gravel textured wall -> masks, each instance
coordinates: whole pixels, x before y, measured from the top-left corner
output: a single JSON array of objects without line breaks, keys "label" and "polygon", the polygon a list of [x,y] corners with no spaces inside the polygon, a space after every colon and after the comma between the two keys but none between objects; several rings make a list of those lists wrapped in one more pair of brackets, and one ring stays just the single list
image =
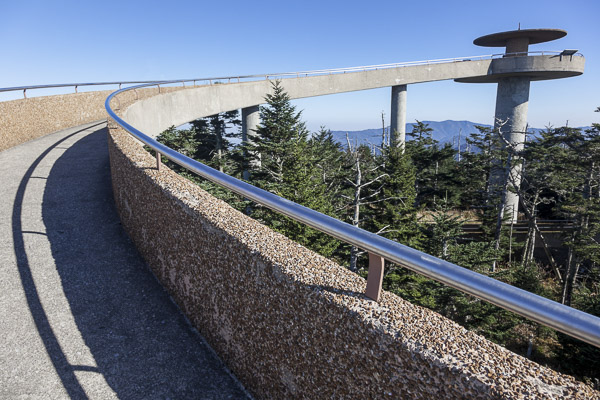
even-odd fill
[{"label": "gravel textured wall", "polygon": [[154,160],[124,131],[113,127],[110,131],[109,146],[115,200],[124,226],[157,276],[191,320],[235,374],[257,398],[439,399],[444,398],[482,399],[487,398],[565,398],[600,399],[599,393],[576,381],[507,351],[431,311],[412,305],[389,293],[384,293],[380,304],[363,297],[365,280],[334,263],[293,242],[231,208],[165,167],[158,173]]},{"label": "gravel textured wall", "polygon": [[106,118],[106,112],[104,108],[104,101],[111,91],[96,91],[83,93],[38,97],[0,102],[0,151],[59,130]]},{"label": "gravel textured wall", "polygon": [[[56,131],[107,118],[104,104],[105,100],[113,90],[109,90],[38,97],[0,102],[0,151],[37,138]],[[125,107],[137,99],[145,98],[158,94],[158,89],[155,87],[127,92],[118,95],[119,99],[112,102],[117,107]],[[183,89],[180,87],[166,87],[161,89],[161,93]]]}]

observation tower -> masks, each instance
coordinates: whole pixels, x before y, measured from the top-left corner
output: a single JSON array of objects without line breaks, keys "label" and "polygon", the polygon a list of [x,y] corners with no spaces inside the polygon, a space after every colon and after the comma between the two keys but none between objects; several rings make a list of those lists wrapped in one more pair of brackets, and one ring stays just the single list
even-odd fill
[{"label": "observation tower", "polygon": [[[456,82],[477,83],[497,83],[497,94],[495,111],[494,130],[501,132],[504,138],[503,147],[509,146],[518,151],[523,149],[527,127],[527,117],[530,85],[530,81],[557,79],[581,75],[583,72],[585,60],[576,50],[564,50],[560,52],[529,52],[529,45],[552,41],[566,36],[567,32],[559,29],[521,29],[482,36],[474,40],[475,45],[487,47],[505,47],[505,53],[502,57],[493,60],[487,75],[455,79]],[[491,177],[491,182],[496,188],[505,186],[507,179],[509,187],[518,188],[521,182],[521,162],[513,158],[509,169],[510,175],[506,169],[498,171]],[[507,190],[504,215],[516,222],[519,203],[519,197],[515,190]]]}]

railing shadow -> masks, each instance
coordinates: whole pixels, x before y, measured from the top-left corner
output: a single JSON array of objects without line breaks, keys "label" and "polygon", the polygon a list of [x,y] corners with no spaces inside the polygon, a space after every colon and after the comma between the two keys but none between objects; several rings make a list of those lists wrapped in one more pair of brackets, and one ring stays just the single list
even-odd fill
[{"label": "railing shadow", "polygon": [[12,219],[13,243],[17,267],[27,303],[38,332],[51,361],[64,386],[70,398],[87,398],[86,394],[75,375],[74,370],[69,363],[54,333],[47,315],[41,302],[34,280],[26,250],[24,236],[28,231],[23,231],[21,218],[23,210],[25,192],[30,179],[37,179],[32,175],[36,168],[47,155],[60,144],[81,131],[77,131],[72,134],[63,138],[55,143],[42,153],[31,165],[26,172],[18,187],[13,207]]},{"label": "railing shadow", "polygon": [[97,366],[70,365],[63,348],[66,342],[57,337],[41,302],[27,257],[21,221],[25,189],[36,167],[49,152],[77,132],[56,142],[33,163],[21,182],[13,210],[14,245],[21,280],[34,321],[51,360],[70,398],[88,398],[74,371],[102,374],[106,382],[119,398],[246,398],[244,392],[226,372],[220,361],[193,331],[167,294],[154,278],[122,229],[113,201],[107,146],[107,129],[103,128],[80,139],[56,160],[49,174],[43,197],[42,214],[57,271],[77,329],[94,358]]}]

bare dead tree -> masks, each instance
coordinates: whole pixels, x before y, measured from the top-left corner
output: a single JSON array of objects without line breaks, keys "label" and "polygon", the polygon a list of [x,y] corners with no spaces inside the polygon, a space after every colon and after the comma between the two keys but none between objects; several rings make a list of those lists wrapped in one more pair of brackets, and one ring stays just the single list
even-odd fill
[{"label": "bare dead tree", "polygon": [[[381,200],[370,201],[381,193],[381,186],[364,197],[364,190],[387,176],[387,174],[380,174],[366,182],[364,177],[370,175],[382,167],[377,165],[366,170],[364,175],[362,164],[364,160],[357,146],[352,146],[347,133],[346,138],[348,149],[348,154],[353,167],[354,176],[353,180],[346,178],[346,182],[353,188],[353,195],[349,196],[343,195],[342,197],[350,201],[349,207],[352,209],[351,220],[352,225],[358,227],[361,222],[361,207]],[[357,247],[351,246],[350,269],[355,272],[357,271],[357,262],[358,258],[361,253]]]},{"label": "bare dead tree", "polygon": [[[536,234],[539,236],[545,253],[559,281],[563,284],[563,279],[557,264],[550,251],[550,247],[545,237],[537,224],[537,217],[536,212],[537,206],[543,202],[547,202],[546,198],[540,201],[539,190],[535,191],[533,201],[527,202],[525,194],[517,183],[517,177],[509,170],[507,177],[512,187],[516,192],[519,197],[519,201],[522,206],[528,220],[530,227],[526,241],[524,260],[523,262],[525,266],[533,257],[533,253],[535,246],[535,238]],[[509,154],[516,151],[513,146],[503,135],[499,134],[500,138],[509,149]],[[499,233],[497,229],[496,235],[499,241]],[[527,180],[527,178],[520,178]]]},{"label": "bare dead tree", "polygon": [[382,124],[382,143],[381,147],[384,148],[387,146],[389,146],[389,133],[386,129],[385,124],[385,114],[382,110],[381,114]]}]

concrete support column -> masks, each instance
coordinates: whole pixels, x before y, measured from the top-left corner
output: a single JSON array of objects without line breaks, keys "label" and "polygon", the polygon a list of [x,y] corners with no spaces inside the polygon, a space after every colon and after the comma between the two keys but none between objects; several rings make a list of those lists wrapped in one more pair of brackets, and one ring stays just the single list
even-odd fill
[{"label": "concrete support column", "polygon": [[[501,132],[503,136],[511,145],[515,150],[519,151],[523,150],[526,131],[530,82],[529,78],[525,77],[508,77],[502,79],[498,82],[494,129]],[[505,215],[512,219],[512,221],[516,221],[519,203],[519,196],[513,191],[509,190],[507,194],[505,209]],[[511,164],[510,174],[512,178],[509,182],[508,187],[510,188],[513,184],[520,188],[522,167],[520,158],[512,157]],[[496,176],[491,182],[503,185],[508,177],[505,171],[497,171],[500,176]],[[504,143],[502,147],[507,147]]]},{"label": "concrete support column", "polygon": [[406,123],[406,112],[407,90],[407,85],[398,85],[396,86],[392,86],[391,97],[391,108],[390,141],[391,145],[401,146],[404,150],[405,145]]},{"label": "concrete support column", "polygon": [[506,53],[508,57],[521,56],[526,55],[528,51],[529,41],[529,37],[517,37],[508,40],[506,44],[506,49],[505,53]]},{"label": "concrete support column", "polygon": [[[256,135],[256,129],[260,122],[259,106],[257,105],[242,109],[242,139],[243,143],[255,143],[254,138]],[[252,168],[260,167],[260,160],[256,160],[253,156],[249,164]],[[246,168],[243,172],[243,180],[250,180],[250,173]],[[245,158],[248,159],[251,154],[245,154]]]}]

